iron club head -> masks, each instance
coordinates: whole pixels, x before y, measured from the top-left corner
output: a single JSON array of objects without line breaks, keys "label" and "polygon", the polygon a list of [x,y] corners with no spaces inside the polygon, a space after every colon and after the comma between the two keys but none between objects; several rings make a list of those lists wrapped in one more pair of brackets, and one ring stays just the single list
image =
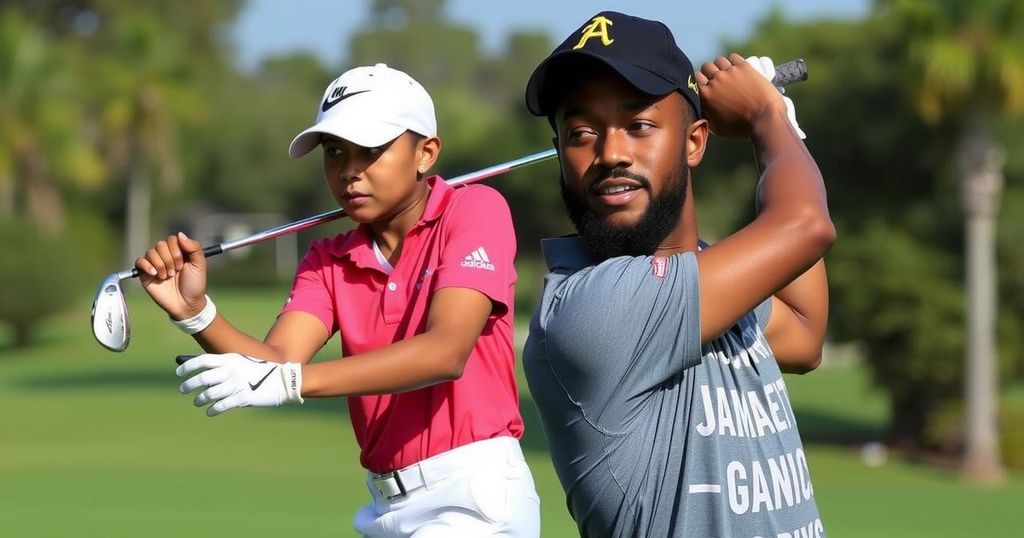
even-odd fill
[{"label": "iron club head", "polygon": [[125,350],[128,346],[130,338],[130,324],[127,307],[120,281],[133,275],[131,271],[110,274],[99,286],[93,303],[91,317],[93,334],[97,341],[107,349],[117,352]]}]

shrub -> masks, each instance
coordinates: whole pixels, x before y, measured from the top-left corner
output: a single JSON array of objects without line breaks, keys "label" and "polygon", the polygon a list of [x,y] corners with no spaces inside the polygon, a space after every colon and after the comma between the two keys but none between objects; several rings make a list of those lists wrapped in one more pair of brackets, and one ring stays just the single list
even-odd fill
[{"label": "shrub", "polygon": [[0,223],[0,245],[4,246],[4,255],[0,257],[0,322],[9,326],[13,334],[13,342],[16,347],[29,345],[33,333],[40,321],[75,302],[75,277],[76,260],[67,254],[70,249],[65,242],[57,238],[43,236],[25,223],[9,221]]},{"label": "shrub", "polygon": [[[936,412],[925,433],[928,447],[947,455],[961,456],[964,448],[964,409],[961,400],[945,405]],[[1009,469],[1024,469],[1024,406],[1011,399],[1003,399],[999,404],[998,420],[999,428],[999,444],[1001,459]]]}]

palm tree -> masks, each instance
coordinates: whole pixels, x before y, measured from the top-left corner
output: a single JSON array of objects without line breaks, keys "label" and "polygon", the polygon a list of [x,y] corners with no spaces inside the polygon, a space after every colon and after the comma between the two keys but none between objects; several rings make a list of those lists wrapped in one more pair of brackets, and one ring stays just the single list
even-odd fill
[{"label": "palm tree", "polygon": [[25,218],[41,231],[52,235],[61,231],[64,225],[64,204],[62,188],[96,186],[106,178],[105,169],[85,131],[83,103],[76,96],[76,86],[72,74],[73,52],[45,39],[42,32],[13,9],[0,10],[0,218],[8,219]]},{"label": "palm tree", "polygon": [[1000,459],[996,419],[998,390],[996,373],[995,312],[994,219],[998,211],[1003,180],[1004,151],[994,131],[999,118],[1024,114],[1024,3],[1020,0],[881,0],[881,8],[891,10],[908,39],[909,78],[917,107],[924,120],[934,123],[945,122],[958,130],[956,156],[965,220],[967,312],[967,343],[965,355],[965,452],[962,470],[968,479],[983,482],[1001,482],[1005,477]]},{"label": "palm tree", "polygon": [[183,182],[181,160],[177,142],[177,125],[182,116],[199,111],[198,99],[189,84],[189,57],[187,48],[180,37],[166,29],[154,15],[142,11],[120,14],[113,20],[99,67],[105,94],[102,98],[105,150],[112,167],[126,177],[127,185],[125,220],[125,260],[128,265],[150,245],[152,181],[154,174],[163,188],[170,191],[180,188]]}]

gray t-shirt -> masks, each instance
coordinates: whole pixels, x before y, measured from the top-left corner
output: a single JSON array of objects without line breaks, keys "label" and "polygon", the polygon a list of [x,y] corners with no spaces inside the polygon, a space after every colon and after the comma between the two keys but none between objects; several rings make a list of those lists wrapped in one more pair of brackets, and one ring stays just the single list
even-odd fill
[{"label": "gray t-shirt", "polygon": [[567,497],[568,508],[583,536],[762,538],[817,538],[825,535],[813,495],[807,463],[782,375],[762,332],[770,314],[770,300],[743,318],[730,330],[706,346],[700,344],[698,274],[695,255],[620,257],[594,263],[577,238],[545,239],[543,246],[550,273],[546,276],[542,301],[532,320],[524,352],[524,366],[531,392],[538,406],[556,470]]}]

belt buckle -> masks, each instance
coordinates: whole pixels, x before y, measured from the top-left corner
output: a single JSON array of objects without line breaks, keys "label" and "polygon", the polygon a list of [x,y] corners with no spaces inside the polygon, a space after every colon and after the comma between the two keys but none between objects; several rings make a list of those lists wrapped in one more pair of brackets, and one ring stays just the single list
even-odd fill
[{"label": "belt buckle", "polygon": [[[396,498],[405,496],[407,492],[397,471],[390,471],[376,476],[374,479],[375,486],[383,497],[390,501]],[[392,479],[394,486],[397,486],[397,493],[391,485]]]}]

